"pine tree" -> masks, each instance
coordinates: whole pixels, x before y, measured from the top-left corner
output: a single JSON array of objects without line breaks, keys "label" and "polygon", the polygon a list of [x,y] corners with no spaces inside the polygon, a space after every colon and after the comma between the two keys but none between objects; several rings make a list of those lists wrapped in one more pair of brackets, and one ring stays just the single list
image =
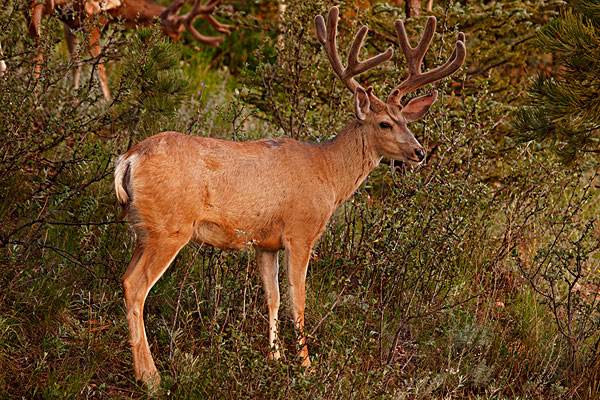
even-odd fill
[{"label": "pine tree", "polygon": [[541,29],[537,37],[537,44],[540,49],[553,55],[555,64],[554,72],[551,76],[539,75],[531,85],[529,91],[530,99],[528,105],[516,112],[515,125],[519,139],[547,144],[562,157],[568,160],[574,160],[590,153],[600,153],[600,0],[572,0],[559,17],[551,21]]}]

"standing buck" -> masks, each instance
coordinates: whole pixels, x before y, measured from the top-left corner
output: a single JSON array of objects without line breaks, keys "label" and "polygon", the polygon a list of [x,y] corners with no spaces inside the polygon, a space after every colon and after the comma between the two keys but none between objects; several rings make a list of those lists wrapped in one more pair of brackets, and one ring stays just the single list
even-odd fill
[{"label": "standing buck", "polygon": [[170,132],[160,133],[139,143],[118,159],[115,172],[115,187],[117,198],[127,212],[137,238],[134,254],[123,279],[128,322],[136,377],[153,386],[160,380],[150,352],[143,322],[143,308],[148,292],[165,271],[183,246],[191,240],[225,249],[255,248],[268,306],[270,358],[280,358],[277,335],[277,318],[280,301],[278,282],[278,251],[285,250],[293,319],[298,336],[299,356],[304,367],[310,364],[304,331],[305,281],[311,251],[337,207],[352,195],[383,157],[417,163],[425,159],[425,152],[406,125],[422,117],[437,97],[436,92],[401,103],[403,96],[423,86],[451,75],[463,64],[466,55],[464,34],[460,33],[453,54],[444,65],[423,73],[420,67],[435,31],[436,19],[430,16],[422,39],[416,48],[411,47],[402,21],[395,22],[401,47],[408,64],[408,77],[383,101],[374,95],[371,88],[364,89],[353,77],[392,58],[392,49],[361,62],[358,55],[368,31],[365,25],[359,30],[350,49],[346,68],[342,65],[336,46],[338,7],[330,9],[326,25],[322,16],[316,16],[316,35],[325,48],[333,70],[353,94],[356,115],[333,140],[322,144],[305,143],[286,138],[258,140],[242,143]]},{"label": "standing buck", "polygon": [[[193,37],[200,42],[210,46],[218,46],[223,40],[223,36],[207,36],[200,33],[192,25],[197,18],[204,18],[219,32],[229,35],[231,27],[217,21],[212,14],[222,0],[210,0],[204,5],[200,4],[200,0],[195,0],[191,10],[182,16],[177,14],[184,4],[185,0],[175,0],[170,6],[165,7],[148,0],[47,0],[43,2],[31,0],[28,16],[27,14],[29,33],[36,41],[38,48],[35,65],[35,75],[39,77],[43,62],[43,56],[39,44],[41,33],[41,23],[43,15],[51,15],[56,11],[64,26],[64,30],[70,56],[74,62],[77,40],[74,31],[84,28],[89,30],[89,38],[90,54],[94,57],[99,57],[101,52],[100,41],[101,29],[113,20],[123,20],[128,27],[146,26],[159,21],[163,32],[175,41],[179,39],[184,30],[188,30]],[[104,65],[100,62],[96,67],[103,95],[109,101],[111,97]],[[78,88],[82,66],[78,66],[74,71],[74,87]]]}]

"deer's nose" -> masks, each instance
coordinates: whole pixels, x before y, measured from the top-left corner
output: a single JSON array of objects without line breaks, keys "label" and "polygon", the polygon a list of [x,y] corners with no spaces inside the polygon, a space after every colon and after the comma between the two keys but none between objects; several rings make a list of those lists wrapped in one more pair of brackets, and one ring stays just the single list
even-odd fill
[{"label": "deer's nose", "polygon": [[415,154],[418,160],[421,161],[425,158],[426,154],[424,150],[420,148],[415,150]]}]

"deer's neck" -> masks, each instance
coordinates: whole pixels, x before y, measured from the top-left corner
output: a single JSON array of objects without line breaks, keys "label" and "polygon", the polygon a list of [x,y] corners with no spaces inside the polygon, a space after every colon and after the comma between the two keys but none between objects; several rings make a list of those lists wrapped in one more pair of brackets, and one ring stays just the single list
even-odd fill
[{"label": "deer's neck", "polygon": [[328,165],[329,178],[336,192],[336,204],[340,204],[350,197],[364,181],[372,170],[377,167],[381,159],[369,139],[370,137],[364,127],[357,121],[352,121],[331,141],[322,145],[323,152]]}]

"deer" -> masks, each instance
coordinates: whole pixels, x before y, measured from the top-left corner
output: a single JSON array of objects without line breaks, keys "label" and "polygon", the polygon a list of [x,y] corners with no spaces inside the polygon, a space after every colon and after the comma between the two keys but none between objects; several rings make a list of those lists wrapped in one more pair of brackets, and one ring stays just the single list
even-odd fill
[{"label": "deer", "polygon": [[[159,20],[163,32],[174,41],[178,41],[186,29],[194,39],[209,46],[215,47],[221,44],[225,38],[221,35],[215,36],[203,35],[195,29],[193,24],[197,18],[205,18],[215,30],[226,35],[231,33],[231,26],[219,22],[212,14],[222,0],[208,0],[206,4],[201,4],[199,0],[195,0],[190,11],[182,15],[178,14],[186,0],[175,0],[167,7],[160,5],[149,0],[47,0],[43,3],[36,0],[31,0],[27,15],[29,35],[36,41],[38,49],[35,59],[34,76],[39,79],[43,63],[43,55],[39,46],[41,35],[41,24],[43,16],[57,13],[64,25],[65,38],[70,56],[74,63],[78,64],[76,58],[77,37],[74,32],[81,29],[88,29],[90,53],[93,57],[99,57],[101,53],[100,37],[102,29],[111,22],[119,20],[123,21],[127,27],[149,26]],[[100,62],[97,65],[97,73],[103,95],[107,101],[112,100],[104,64]],[[81,64],[73,72],[74,89],[79,89],[81,70]]]},{"label": "deer", "polygon": [[308,143],[284,137],[241,142],[185,134],[169,131],[154,135],[133,146],[116,161],[114,183],[117,201],[122,206],[136,238],[133,254],[122,280],[135,376],[153,388],[161,381],[149,348],[143,317],[143,309],[149,291],[166,270],[183,247],[191,241],[231,250],[254,248],[268,308],[269,359],[278,360],[281,356],[278,337],[279,283],[279,251],[285,252],[291,311],[297,339],[297,356],[303,368],[311,365],[304,327],[305,323],[306,275],[313,247],[323,233],[335,210],[353,194],[384,157],[414,164],[421,164],[426,156],[425,150],[406,125],[423,117],[437,98],[436,90],[404,103],[401,98],[417,89],[451,75],[461,67],[466,57],[465,34],[459,33],[452,55],[444,64],[422,73],[422,63],[436,30],[436,17],[429,17],[422,37],[416,48],[411,46],[402,20],[395,23],[398,39],[408,65],[408,76],[392,90],[385,101],[378,98],[371,87],[365,88],[353,78],[391,59],[393,48],[363,61],[357,59],[369,29],[364,25],[358,30],[350,47],[346,67],[341,62],[336,43],[339,9],[332,7],[326,21],[320,14],[315,18],[317,38],[324,48],[334,73],[353,94],[355,115],[333,139],[320,143]]}]

